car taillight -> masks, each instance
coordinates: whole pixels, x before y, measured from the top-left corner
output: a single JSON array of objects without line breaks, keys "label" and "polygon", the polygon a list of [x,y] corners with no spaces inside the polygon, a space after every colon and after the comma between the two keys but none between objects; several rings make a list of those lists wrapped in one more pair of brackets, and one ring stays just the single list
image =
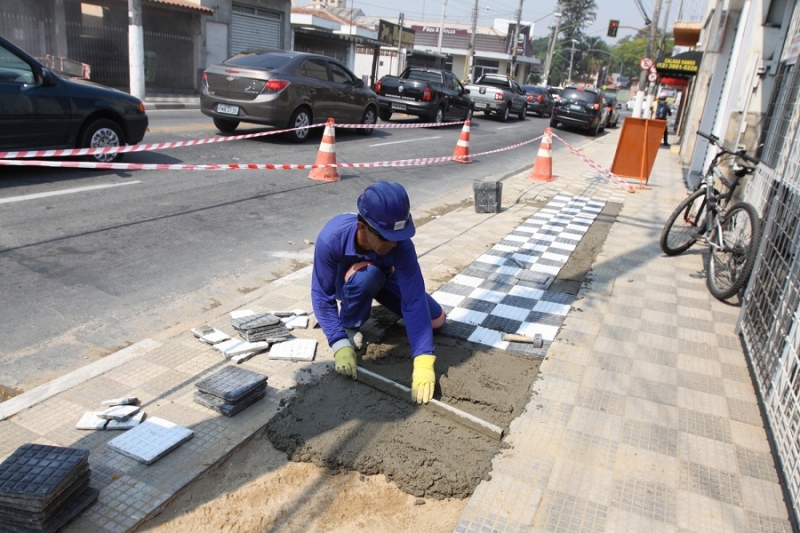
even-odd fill
[{"label": "car taillight", "polygon": [[286,80],[272,79],[267,81],[263,88],[262,92],[268,94],[273,94],[281,91],[291,84]]},{"label": "car taillight", "polygon": [[433,96],[431,88],[426,87],[423,92],[422,100],[427,101],[431,101]]},{"label": "car taillight", "polygon": [[504,100],[504,96],[503,93],[499,93],[499,92],[494,94],[494,100],[496,100],[500,101]]},{"label": "car taillight", "polygon": [[532,102],[533,100],[533,95],[528,95],[526,100],[529,102]]},{"label": "car taillight", "polygon": [[209,86],[208,83],[207,74],[205,71],[202,76],[202,81],[203,85],[207,90]]},{"label": "car taillight", "polygon": [[537,95],[537,102],[540,103],[541,103],[543,99],[541,95]]},{"label": "car taillight", "polygon": [[375,92],[379,94],[381,93],[382,85],[381,81],[378,81],[376,84],[375,88]]},{"label": "car taillight", "polygon": [[600,104],[598,103],[594,103],[592,107],[592,108],[596,110],[600,109]]}]

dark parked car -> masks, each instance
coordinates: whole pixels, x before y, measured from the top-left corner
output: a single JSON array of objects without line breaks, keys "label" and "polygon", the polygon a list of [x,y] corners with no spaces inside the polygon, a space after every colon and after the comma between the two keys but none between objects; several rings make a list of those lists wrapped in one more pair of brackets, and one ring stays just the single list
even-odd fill
[{"label": "dark parked car", "polygon": [[547,87],[531,85],[524,85],[520,88],[527,93],[527,111],[534,114],[547,117],[551,116],[553,107],[555,102],[553,97]]},{"label": "dark parked car", "polygon": [[445,121],[457,121],[471,119],[473,112],[473,102],[468,91],[453,73],[446,70],[422,67],[408,67],[398,76],[387,75],[380,78],[375,88],[379,102],[379,118],[388,121],[394,112],[417,116],[423,120],[438,123]]},{"label": "dark parked car", "polygon": [[606,124],[607,127],[615,127],[618,125],[619,115],[619,110],[622,106],[617,102],[617,98],[614,96],[610,96],[606,95],[606,101],[608,113]]},{"label": "dark parked car", "polygon": [[[149,121],[143,104],[139,99],[120,91],[85,81],[65,79],[50,71],[35,59],[7,40],[0,36],[0,151],[112,147],[135,144],[142,140]],[[93,161],[109,162],[119,160],[123,154],[99,154],[86,157]]]},{"label": "dark parked car", "polygon": [[555,128],[559,124],[566,126],[579,127],[590,131],[593,136],[604,130],[607,122],[608,111],[604,94],[600,89],[577,87],[567,87],[562,90],[554,107],[552,116],[550,120],[550,126]]},{"label": "dark parked car", "polygon": [[222,132],[232,132],[243,121],[283,128],[300,128],[286,134],[293,142],[304,142],[311,131],[305,126],[326,122],[330,117],[339,123],[358,123],[366,125],[357,131],[365,135],[370,135],[377,120],[378,103],[376,94],[339,61],[329,57],[315,54],[275,50],[258,49],[238,53],[221,63],[208,67],[204,73],[201,96],[201,112],[213,118],[215,126]]}]

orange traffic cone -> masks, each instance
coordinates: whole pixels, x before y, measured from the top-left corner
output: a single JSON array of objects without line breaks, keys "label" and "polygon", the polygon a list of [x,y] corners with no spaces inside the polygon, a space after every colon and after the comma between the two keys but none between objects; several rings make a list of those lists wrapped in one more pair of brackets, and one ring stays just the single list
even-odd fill
[{"label": "orange traffic cone", "polygon": [[534,167],[529,177],[531,179],[543,181],[554,181],[552,170],[552,131],[549,127],[545,129]]},{"label": "orange traffic cone", "polygon": [[469,157],[469,146],[470,120],[466,120],[463,127],[456,146],[453,156],[455,162],[467,164],[468,163],[472,163],[472,161]]},{"label": "orange traffic cone", "polygon": [[[330,164],[336,164],[335,143],[335,130],[333,118],[329,118],[325,128],[315,165]],[[339,181],[340,177],[337,171],[336,167],[323,167],[312,169],[308,177],[311,179],[322,181]]]}]

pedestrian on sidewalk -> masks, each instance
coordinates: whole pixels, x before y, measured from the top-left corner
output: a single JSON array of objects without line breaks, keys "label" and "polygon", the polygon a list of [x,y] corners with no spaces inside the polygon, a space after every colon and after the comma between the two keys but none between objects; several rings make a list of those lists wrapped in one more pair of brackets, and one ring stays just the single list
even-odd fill
[{"label": "pedestrian on sidewalk", "polygon": [[433,331],[442,327],[446,317],[443,309],[425,290],[424,282],[412,238],[415,233],[407,192],[400,183],[380,181],[367,187],[357,200],[357,213],[346,213],[335,216],[323,228],[316,241],[311,286],[312,305],[317,319],[334,353],[336,372],[357,379],[356,350],[361,348],[362,338],[359,328],[369,319],[373,299],[404,319],[413,360],[412,385],[411,389],[412,401],[428,403],[433,395],[435,384]]},{"label": "pedestrian on sidewalk", "polygon": [[[671,106],[667,100],[667,95],[664,93],[660,93],[656,105],[654,114],[656,119],[667,121],[668,116],[670,116],[672,112]],[[668,124],[664,131],[663,143],[665,146],[669,146],[668,137]]]}]

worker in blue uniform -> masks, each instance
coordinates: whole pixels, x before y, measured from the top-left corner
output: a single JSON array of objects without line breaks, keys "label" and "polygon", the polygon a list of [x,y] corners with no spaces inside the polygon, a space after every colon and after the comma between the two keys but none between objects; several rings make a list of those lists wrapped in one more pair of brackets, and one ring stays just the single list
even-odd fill
[{"label": "worker in blue uniform", "polygon": [[380,181],[367,187],[357,200],[357,213],[346,213],[335,216],[324,227],[316,239],[311,289],[312,304],[317,319],[334,353],[335,371],[357,379],[356,350],[360,348],[358,329],[369,319],[373,299],[404,319],[413,359],[411,397],[418,403],[428,403],[433,395],[435,384],[433,331],[442,327],[446,319],[444,310],[426,291],[415,248],[411,239],[415,233],[408,195],[400,183]]}]

